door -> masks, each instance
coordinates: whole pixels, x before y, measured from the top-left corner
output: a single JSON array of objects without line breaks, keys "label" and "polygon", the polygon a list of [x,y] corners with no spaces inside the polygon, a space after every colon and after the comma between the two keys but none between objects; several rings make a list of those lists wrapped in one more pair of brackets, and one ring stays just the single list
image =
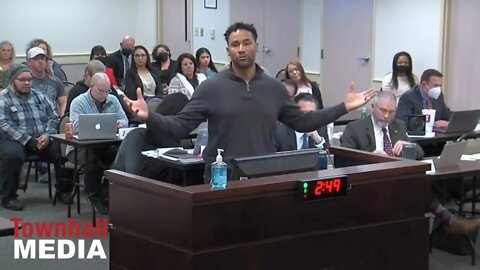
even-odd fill
[{"label": "door", "polygon": [[231,22],[242,22],[254,24],[258,33],[258,49],[256,58],[256,62],[264,67],[273,77],[280,69],[284,68],[289,61],[298,57],[298,50],[300,38],[300,0],[247,0],[243,1],[230,1],[230,14]]},{"label": "door", "polygon": [[192,12],[193,7],[191,0],[186,1],[182,0],[162,0],[162,37],[163,43],[170,47],[172,55],[172,59],[176,60],[181,53],[192,51],[191,46]]},{"label": "door", "polygon": [[324,2],[324,43],[322,68],[323,72],[323,85],[322,92],[324,104],[328,106],[337,104],[343,100],[350,82],[355,81],[355,90],[362,91],[371,87],[372,83],[372,68],[370,58],[372,53],[373,5],[373,0],[330,0]]}]

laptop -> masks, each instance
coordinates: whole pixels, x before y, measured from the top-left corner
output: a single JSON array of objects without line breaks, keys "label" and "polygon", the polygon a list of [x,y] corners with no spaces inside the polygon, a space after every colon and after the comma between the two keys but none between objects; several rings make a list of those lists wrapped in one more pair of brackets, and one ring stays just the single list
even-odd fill
[{"label": "laptop", "polygon": [[450,167],[458,165],[459,160],[460,161],[461,157],[465,150],[467,145],[467,141],[460,141],[462,142],[457,142],[447,143],[444,147],[439,157],[435,159],[433,159],[434,167],[435,165],[435,170],[438,170],[443,168]]},{"label": "laptop", "polygon": [[111,139],[117,139],[117,119],[118,117],[116,113],[100,113],[98,114],[80,114],[78,119],[79,123],[78,134],[77,140],[88,140]]},{"label": "laptop", "polygon": [[467,110],[465,111],[455,111],[450,118],[448,126],[444,128],[434,128],[434,132],[447,133],[452,133],[469,132],[474,130],[480,119],[480,110]]}]

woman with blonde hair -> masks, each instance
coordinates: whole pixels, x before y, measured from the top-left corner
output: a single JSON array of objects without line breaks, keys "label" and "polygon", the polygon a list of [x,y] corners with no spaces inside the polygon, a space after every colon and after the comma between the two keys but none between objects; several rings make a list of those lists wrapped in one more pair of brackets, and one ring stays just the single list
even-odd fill
[{"label": "woman with blonde hair", "polygon": [[0,90],[6,88],[8,85],[8,76],[7,74],[11,64],[14,62],[15,56],[15,52],[14,47],[12,43],[6,40],[1,42],[0,43]]}]

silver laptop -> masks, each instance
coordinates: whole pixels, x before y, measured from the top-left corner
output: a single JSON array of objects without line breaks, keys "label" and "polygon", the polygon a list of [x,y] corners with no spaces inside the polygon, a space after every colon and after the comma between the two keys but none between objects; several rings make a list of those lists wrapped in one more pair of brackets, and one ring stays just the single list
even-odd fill
[{"label": "silver laptop", "polygon": [[462,155],[465,151],[467,143],[467,141],[460,141],[462,142],[457,142],[447,143],[444,147],[441,154],[438,158],[434,159],[433,158],[434,167],[435,165],[435,170],[437,170],[448,167],[456,166],[460,160]]},{"label": "silver laptop", "polygon": [[465,111],[455,111],[450,118],[448,126],[445,128],[434,128],[434,132],[446,133],[450,133],[469,132],[474,130],[480,119],[480,110],[467,110]]},{"label": "silver laptop", "polygon": [[117,139],[117,118],[118,118],[116,113],[100,113],[98,114],[80,114],[79,117],[78,140],[86,140],[109,139]]}]

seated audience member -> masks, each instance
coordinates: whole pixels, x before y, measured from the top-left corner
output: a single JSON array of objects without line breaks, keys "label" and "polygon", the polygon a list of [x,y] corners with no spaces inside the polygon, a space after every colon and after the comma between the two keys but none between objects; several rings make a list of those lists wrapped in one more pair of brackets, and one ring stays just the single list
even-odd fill
[{"label": "seated audience member", "polygon": [[[74,133],[78,133],[79,123],[79,114],[85,114],[112,113],[117,113],[117,128],[128,127],[128,119],[118,100],[115,96],[109,94],[111,87],[107,75],[101,71],[93,75],[91,79],[91,86],[88,91],[80,95],[72,101],[70,109],[70,120],[73,125],[73,129]],[[102,181],[104,170],[109,168],[115,157],[117,148],[113,146],[105,146],[88,150],[88,160],[85,160],[87,155],[86,149],[78,149],[78,161],[81,166],[85,165],[84,175],[86,190],[89,200],[98,212],[102,214],[107,212],[108,202],[108,183]],[[67,146],[67,158],[74,163],[74,154],[73,147]]]},{"label": "seated audience member", "polygon": [[213,78],[218,71],[215,66],[212,59],[210,51],[206,48],[202,47],[203,48],[199,48],[196,52],[196,58],[198,66],[198,72],[200,72],[204,74],[207,78],[208,79]]},{"label": "seated audience member", "polygon": [[178,92],[185,94],[190,100],[193,94],[196,87],[204,81],[206,80],[206,76],[202,73],[197,73],[198,68],[194,56],[188,53],[183,53],[178,57],[177,61],[177,65],[175,70],[176,74],[172,79],[168,88],[168,93],[170,94]]},{"label": "seated audience member", "polygon": [[[396,98],[392,92],[388,91],[381,91],[374,97],[372,105],[372,116],[349,123],[340,139],[341,146],[344,147],[386,155],[395,156],[401,156],[403,146],[407,141],[405,122],[395,119],[396,107]],[[446,231],[452,233],[469,233],[476,230],[480,227],[480,220],[476,219],[467,219],[459,218],[452,214],[440,204],[438,200],[431,198],[430,210],[444,225]],[[417,159],[423,158],[423,150],[417,144]]]},{"label": "seated audience member", "polygon": [[[123,140],[119,148],[118,153],[112,166],[112,169],[116,169],[122,171],[146,177],[160,180],[166,177],[165,166],[159,165],[157,161],[142,155],[142,151],[168,147],[175,147],[180,146],[180,142],[172,137],[159,133],[147,126],[146,129],[139,128],[131,131],[127,135]],[[154,112],[164,115],[175,115],[180,112],[187,103],[188,99],[183,93],[175,93],[165,97]]]},{"label": "seated audience member", "polygon": [[47,56],[43,49],[39,47],[33,47],[27,51],[27,64],[30,68],[32,75],[32,88],[42,93],[54,106],[58,116],[62,117],[65,111],[66,103],[66,96],[63,84],[59,79],[55,77],[50,75],[45,72],[47,64]]},{"label": "seated audience member", "polygon": [[27,65],[11,64],[8,77],[9,86],[0,92],[0,127],[3,137],[0,141],[0,192],[1,206],[6,209],[18,211],[24,209],[24,204],[17,199],[17,192],[22,166],[28,156],[33,154],[38,155],[44,160],[55,164],[58,157],[59,150],[58,145],[50,141],[49,135],[56,133],[58,122],[58,117],[52,105],[44,95],[32,88],[32,75]]},{"label": "seated audience member", "polygon": [[[99,72],[103,72],[105,69],[105,65],[98,60],[92,60],[86,65],[83,77],[85,78],[77,83],[70,91],[67,98],[66,113],[70,112],[70,107],[73,100],[78,96],[88,91],[88,90],[91,85],[91,80],[93,75]],[[122,101],[121,97],[118,94],[115,88],[111,87],[111,94],[114,95],[121,103]]]},{"label": "seated audience member", "polygon": [[[292,129],[281,123],[277,126],[276,135],[276,145],[277,151],[287,151],[305,149],[312,148],[316,147],[322,149],[324,148],[324,144],[328,144],[328,137],[327,133],[326,126],[322,127],[317,130],[311,132],[305,133],[298,132]],[[314,111],[318,110],[318,106],[317,101],[313,95],[307,93],[303,93],[298,95],[294,98],[295,103],[299,106],[302,111],[307,112]]]},{"label": "seated audience member", "polygon": [[32,48],[34,47],[38,47],[42,49],[46,55],[47,57],[47,64],[45,67],[45,71],[48,75],[53,76],[57,78],[62,82],[67,80],[65,75],[63,71],[62,70],[61,65],[59,64],[54,60],[53,59],[53,55],[51,47],[48,43],[48,42],[42,39],[35,39],[31,41],[30,42],[28,46],[27,51]]},{"label": "seated audience member", "polygon": [[152,64],[152,68],[159,70],[159,77],[164,89],[164,95],[168,94],[166,86],[170,84],[171,79],[175,76],[176,61],[171,59],[172,54],[168,46],[164,44],[156,45],[152,51],[152,56],[155,61]]},{"label": "seated audience member", "polygon": [[283,81],[282,82],[287,90],[288,93],[290,97],[294,98],[297,94],[298,90],[298,88],[297,84],[290,79],[287,79]]},{"label": "seated audience member", "polygon": [[[106,64],[106,59],[107,55],[106,51],[104,47],[100,45],[97,45],[91,48],[90,61],[93,60],[98,60],[104,64],[105,66]],[[115,77],[113,71],[113,69],[109,67],[105,67],[104,71],[107,75],[113,88],[119,90],[118,84],[116,82]]]},{"label": "seated audience member", "polygon": [[319,109],[323,109],[323,104],[321,92],[319,88],[317,83],[308,79],[305,72],[303,67],[299,61],[290,61],[287,65],[285,69],[286,71],[285,76],[286,74],[286,79],[290,79],[296,83],[298,88],[297,95],[301,93],[309,93],[313,95],[316,99],[318,103]]},{"label": "seated audience member", "polygon": [[120,43],[120,50],[112,53],[107,57],[106,62],[106,66],[112,69],[114,74],[115,80],[121,90],[123,90],[125,86],[125,82],[124,81],[127,70],[131,67],[132,61],[132,56],[133,50],[135,46],[135,39],[128,35],[124,37]]},{"label": "seated audience member", "polygon": [[397,118],[406,122],[409,114],[422,114],[422,109],[436,109],[434,126],[438,128],[446,127],[453,112],[449,108],[445,103],[443,95],[441,91],[441,87],[443,83],[443,75],[438,71],[433,69],[429,69],[424,71],[421,77],[420,85],[416,86],[402,95],[398,103]]},{"label": "seated audience member", "polygon": [[133,62],[131,68],[127,71],[125,79],[125,95],[131,99],[136,99],[136,92],[137,88],[140,88],[144,97],[146,98],[153,97],[159,97],[163,96],[162,89],[162,84],[159,78],[158,71],[152,68],[150,61],[150,56],[148,50],[144,46],[138,45],[134,47],[133,58]]},{"label": "seated audience member", "polygon": [[382,91],[391,91],[394,93],[398,100],[402,94],[411,89],[415,86],[416,82],[415,76],[412,72],[413,63],[410,55],[406,52],[402,51],[395,54],[392,64],[392,72],[387,74],[384,78],[382,82]]},{"label": "seated audience member", "polygon": [[15,51],[12,43],[8,41],[4,41],[0,42],[0,90],[5,89],[8,85],[9,84],[8,79],[8,71],[10,67],[11,64],[13,64],[15,57]]}]

